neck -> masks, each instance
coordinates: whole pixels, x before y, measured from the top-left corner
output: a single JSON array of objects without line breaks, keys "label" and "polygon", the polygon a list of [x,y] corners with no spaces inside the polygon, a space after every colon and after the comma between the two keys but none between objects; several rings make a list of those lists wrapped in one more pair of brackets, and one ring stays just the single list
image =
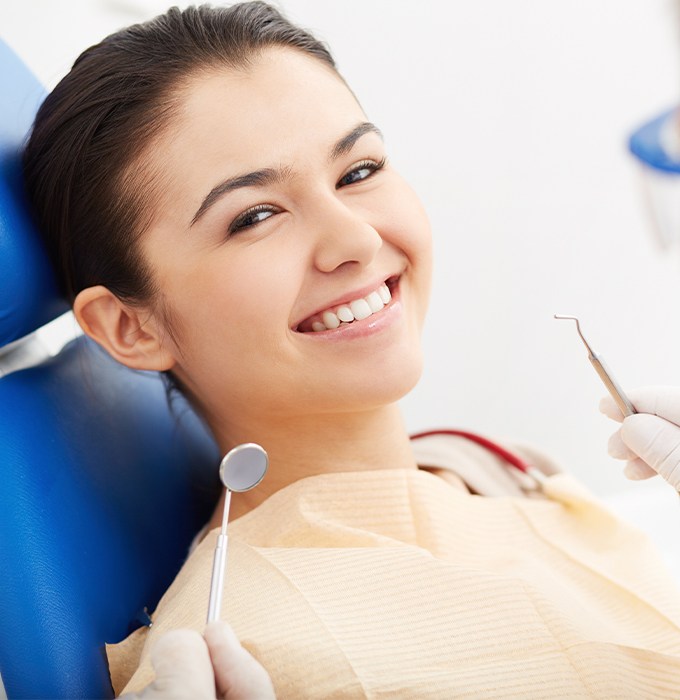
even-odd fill
[{"label": "neck", "polygon": [[[215,430],[221,450],[225,453],[234,446],[243,442],[259,442],[269,455],[269,469],[263,481],[252,491],[232,494],[230,520],[236,519],[256,507],[275,492],[302,478],[325,473],[387,469],[417,469],[408,436],[398,406],[392,404],[374,410],[358,413],[318,415],[283,418],[277,416],[275,420],[247,420],[247,427],[230,424],[229,427]],[[224,492],[209,525],[210,529],[220,526],[224,499]]]}]

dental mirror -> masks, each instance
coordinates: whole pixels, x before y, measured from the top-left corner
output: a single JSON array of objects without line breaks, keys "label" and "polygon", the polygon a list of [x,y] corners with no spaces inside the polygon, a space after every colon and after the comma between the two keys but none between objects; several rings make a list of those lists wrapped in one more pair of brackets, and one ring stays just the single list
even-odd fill
[{"label": "dental mirror", "polygon": [[258,485],[263,478],[268,468],[268,455],[262,447],[254,443],[246,443],[233,448],[222,460],[219,471],[221,481],[228,490],[235,492],[245,492]]},{"label": "dental mirror", "polygon": [[262,447],[254,443],[247,443],[236,446],[228,452],[221,462],[219,470],[220,479],[226,488],[224,507],[221,530],[218,536],[214,555],[207,620],[209,622],[219,619],[220,613],[226,564],[226,557],[228,540],[227,535],[227,527],[231,496],[231,492],[244,492],[250,490],[261,482],[268,468],[268,455]]}]

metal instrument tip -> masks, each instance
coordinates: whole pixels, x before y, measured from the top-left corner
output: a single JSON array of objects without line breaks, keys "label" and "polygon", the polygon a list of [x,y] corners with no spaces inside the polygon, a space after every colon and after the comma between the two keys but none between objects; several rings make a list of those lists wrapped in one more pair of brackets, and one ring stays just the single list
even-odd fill
[{"label": "metal instrument tip", "polygon": [[576,324],[577,331],[588,351],[590,355],[595,355],[582,333],[580,327],[579,319],[575,316],[569,315],[554,314],[554,318],[560,320],[574,320]]}]

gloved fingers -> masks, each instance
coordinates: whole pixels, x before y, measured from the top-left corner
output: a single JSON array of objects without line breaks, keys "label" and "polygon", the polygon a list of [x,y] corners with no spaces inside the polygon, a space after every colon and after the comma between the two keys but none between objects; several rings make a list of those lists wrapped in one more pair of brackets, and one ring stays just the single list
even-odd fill
[{"label": "gloved fingers", "polygon": [[658,476],[657,472],[653,469],[640,458],[636,458],[626,462],[623,472],[626,477],[631,480],[644,480],[654,476]]},{"label": "gloved fingers", "polygon": [[608,454],[615,459],[628,460],[633,460],[637,458],[637,455],[630,450],[623,441],[621,437],[620,430],[618,430],[610,436],[608,443]]},{"label": "gloved fingers", "polygon": [[215,700],[215,680],[209,652],[204,640],[197,631],[185,629],[178,629],[169,632],[160,638],[151,651],[151,661],[156,677],[153,683],[146,687],[139,696],[144,700],[169,700],[191,698],[198,700]]},{"label": "gloved fingers", "polygon": [[218,698],[222,700],[250,700],[254,698],[261,700],[276,700],[270,677],[265,670],[241,645],[230,626],[220,620],[207,624],[204,635],[213,665]]},{"label": "gloved fingers", "polygon": [[657,472],[648,465],[626,446],[621,436],[621,431],[619,429],[609,437],[608,452],[611,457],[627,461],[623,471],[624,475],[629,479],[634,480],[643,480],[657,475]]},{"label": "gloved fingers", "polygon": [[620,431],[621,437],[626,446],[637,455],[675,488],[680,488],[680,427],[660,417],[643,413],[639,413],[625,418]]},{"label": "gloved fingers", "polygon": [[[648,386],[626,391],[627,395],[639,413],[647,413],[661,417],[680,426],[680,387],[670,386]],[[611,396],[606,396],[600,402],[599,408],[602,413],[615,420],[621,422],[623,418],[622,413]]]}]

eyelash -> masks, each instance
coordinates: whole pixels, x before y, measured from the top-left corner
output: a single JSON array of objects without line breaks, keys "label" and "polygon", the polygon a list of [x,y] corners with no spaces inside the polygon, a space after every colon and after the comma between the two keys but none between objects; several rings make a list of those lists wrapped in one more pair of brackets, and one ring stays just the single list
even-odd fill
[{"label": "eyelash", "polygon": [[358,182],[366,179],[370,177],[380,170],[383,169],[387,161],[386,157],[383,157],[380,161],[366,160],[360,162],[353,166],[351,170],[344,175],[336,185],[336,189],[340,189],[340,183],[349,176],[362,170],[369,170],[369,174],[365,177],[346,184],[354,184],[354,182]]},{"label": "eyelash", "polygon": [[232,235],[240,231],[254,226],[270,217],[249,223],[245,223],[250,218],[260,213],[269,213],[274,214],[279,212],[278,208],[265,204],[260,204],[247,210],[238,216],[230,225],[228,231],[230,235]]},{"label": "eyelash", "polygon": [[[358,163],[340,179],[336,186],[336,190],[349,185],[366,180],[382,169],[386,164],[387,160],[384,156],[380,161],[365,160]],[[230,225],[228,231],[230,235],[236,234],[240,231],[253,227],[270,217],[247,223],[248,219],[261,213],[277,214],[280,210],[278,208],[267,204],[261,204],[253,207],[240,214]],[[342,184],[343,180],[349,176],[363,170],[368,170],[369,172],[366,176],[353,181]]]}]

